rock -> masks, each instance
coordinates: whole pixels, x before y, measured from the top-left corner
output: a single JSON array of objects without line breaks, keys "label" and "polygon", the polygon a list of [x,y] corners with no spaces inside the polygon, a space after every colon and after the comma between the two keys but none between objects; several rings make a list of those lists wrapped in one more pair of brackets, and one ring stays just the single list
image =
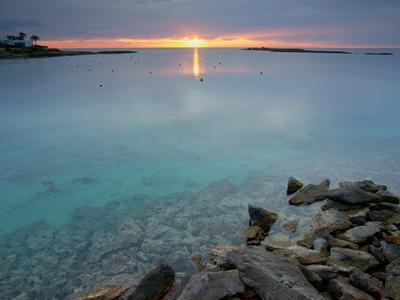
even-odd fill
[{"label": "rock", "polygon": [[323,300],[323,298],[307,280],[299,268],[297,263],[292,259],[283,257],[275,253],[266,251],[262,248],[258,247],[241,247],[226,253],[226,258],[220,267],[230,268],[234,268],[238,269],[241,280],[248,286],[256,291],[259,296],[263,299],[286,300],[299,300],[314,299]]},{"label": "rock", "polygon": [[287,231],[294,232],[295,232],[297,228],[298,224],[297,220],[291,220],[281,226]]},{"label": "rock", "polygon": [[375,193],[381,190],[386,190],[387,188],[386,186],[382,185],[375,184],[373,181],[369,180],[366,180],[362,181],[354,182],[346,181],[339,183],[340,188],[356,187],[368,192]]},{"label": "rock", "polygon": [[336,277],[337,276],[337,272],[336,269],[330,266],[324,265],[309,265],[305,267],[305,268],[321,277],[321,278],[325,280],[329,280]]},{"label": "rock", "polygon": [[313,245],[314,240],[316,239],[316,235],[308,233],[309,234],[305,234],[301,240],[297,241],[297,244],[304,247],[311,249]]},{"label": "rock", "polygon": [[318,237],[314,240],[313,245],[313,249],[318,252],[320,253],[327,254],[328,250],[328,243],[326,239],[321,237]]},{"label": "rock", "polygon": [[397,196],[386,190],[380,190],[375,193],[380,196],[382,201],[382,202],[386,202],[395,204],[399,204],[400,202],[400,198]]},{"label": "rock", "polygon": [[298,245],[293,245],[295,246],[291,246],[284,249],[276,250],[275,251],[285,256],[288,256],[294,258],[300,262],[302,264],[306,265],[313,264],[317,264],[325,262],[327,260],[327,256],[323,253],[321,253],[318,251],[306,248]]},{"label": "rock", "polygon": [[385,210],[373,210],[368,213],[368,218],[372,221],[384,222],[389,219],[391,218],[394,213],[393,211]]},{"label": "rock", "polygon": [[363,208],[359,209],[354,209],[348,210],[344,212],[345,215],[351,223],[358,225],[362,225],[366,223],[367,219],[367,216],[370,211],[369,212],[369,208]]},{"label": "rock", "polygon": [[239,272],[236,270],[229,270],[231,271],[217,272],[202,272],[193,274],[188,281],[178,299],[179,300],[183,300],[190,299],[194,300],[209,299],[221,299],[225,297],[230,297],[240,293],[244,293],[245,289],[245,286],[239,277]]},{"label": "rock", "polygon": [[344,230],[349,228],[353,225],[348,220],[343,213],[338,211],[334,209],[329,209],[318,214],[311,219],[310,225],[314,234],[319,235],[329,234],[330,233],[337,230]]},{"label": "rock", "polygon": [[386,295],[391,298],[395,300],[400,300],[400,258],[397,258],[386,267],[385,288]]},{"label": "rock", "polygon": [[163,298],[172,288],[174,284],[175,280],[175,273],[173,269],[168,265],[162,264],[151,271],[141,280],[131,296],[129,296],[128,300],[158,300]]},{"label": "rock", "polygon": [[392,244],[400,245],[400,236],[385,236],[384,239],[387,243]]},{"label": "rock", "polygon": [[370,206],[371,210],[382,210],[386,209],[394,211],[398,213],[400,213],[400,205],[386,202],[378,202],[380,203],[376,203]]},{"label": "rock", "polygon": [[356,268],[355,268],[351,270],[350,275],[350,282],[355,286],[368,293],[374,297],[376,299],[380,299],[382,298],[384,293],[384,289],[383,285],[379,280],[372,276]]},{"label": "rock", "polygon": [[381,241],[381,250],[384,257],[387,262],[390,263],[395,260],[395,259],[400,258],[400,246],[393,244],[389,244],[384,241]]},{"label": "rock", "polygon": [[255,205],[249,204],[248,208],[248,212],[250,217],[250,225],[253,226],[258,226],[262,228],[264,232],[264,235],[268,234],[272,226],[276,221],[278,218],[278,214],[275,213]]},{"label": "rock", "polygon": [[96,288],[90,291],[86,292],[83,293],[73,298],[75,300],[122,300],[129,288],[130,287],[126,285],[116,284],[106,284],[104,285]]},{"label": "rock", "polygon": [[368,270],[368,269],[379,265],[379,262],[375,258],[375,257],[368,253],[363,251],[343,248],[331,248],[330,255],[327,260],[327,265],[333,266],[339,270],[345,272],[349,272],[354,266],[364,271]]},{"label": "rock", "polygon": [[363,226],[360,226],[349,229],[342,233],[337,235],[336,237],[345,240],[355,243],[362,243],[366,241],[368,239],[372,237],[381,230],[381,226],[380,223],[370,222]]},{"label": "rock", "polygon": [[288,181],[287,194],[288,195],[289,195],[293,194],[299,190],[303,187],[303,183],[302,183],[298,180],[292,177],[290,177]]},{"label": "rock", "polygon": [[373,193],[367,192],[357,187],[348,187],[346,188],[341,188],[332,190],[325,194],[325,197],[330,200],[339,202],[347,204],[363,204],[374,203],[382,201],[380,196]]},{"label": "rock", "polygon": [[346,281],[345,279],[341,278],[337,278],[329,281],[329,283],[328,290],[332,293],[335,298],[335,299],[344,300],[372,300],[375,298],[373,298],[364,292],[356,288]]},{"label": "rock", "polygon": [[325,197],[321,195],[327,192],[329,188],[330,183],[331,182],[327,179],[323,181],[318,185],[310,184],[301,189],[294,195],[289,199],[289,203],[292,205],[310,204],[316,202],[316,201],[320,201],[325,199]]},{"label": "rock", "polygon": [[358,250],[359,248],[360,247],[356,244],[352,242],[336,238],[330,235],[328,236],[327,237],[327,241],[330,247],[349,248],[349,249]]},{"label": "rock", "polygon": [[243,231],[244,236],[245,235],[247,242],[247,243],[251,243],[250,242],[254,244],[254,242],[260,244],[261,240],[263,240],[264,236],[264,231],[258,226],[251,226],[249,227]]},{"label": "rock", "polygon": [[230,245],[218,245],[210,250],[211,255],[211,259],[214,261],[218,260],[218,259],[221,255],[234,249],[235,249],[235,247]]},{"label": "rock", "polygon": [[328,199],[324,205],[321,208],[323,211],[326,210],[333,208],[339,211],[345,211],[364,208],[364,205],[360,204],[356,205],[343,203],[334,201]]},{"label": "rock", "polygon": [[319,288],[321,285],[323,281],[323,280],[319,275],[315,273],[310,270],[305,266],[300,265],[300,269],[303,273],[308,281],[316,287]]}]

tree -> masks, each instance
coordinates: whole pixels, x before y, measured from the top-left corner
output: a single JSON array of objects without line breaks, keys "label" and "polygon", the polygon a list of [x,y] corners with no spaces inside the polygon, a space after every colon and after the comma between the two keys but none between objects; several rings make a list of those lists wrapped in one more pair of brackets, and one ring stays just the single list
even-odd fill
[{"label": "tree", "polygon": [[16,40],[16,37],[12,35],[7,35],[7,39],[10,40]]},{"label": "tree", "polygon": [[24,41],[27,35],[23,32],[20,32],[18,35],[18,39],[22,41]]},{"label": "tree", "polygon": [[35,45],[37,45],[37,41],[41,39],[40,38],[38,35],[33,35],[30,37],[31,38],[29,39],[33,41]]}]

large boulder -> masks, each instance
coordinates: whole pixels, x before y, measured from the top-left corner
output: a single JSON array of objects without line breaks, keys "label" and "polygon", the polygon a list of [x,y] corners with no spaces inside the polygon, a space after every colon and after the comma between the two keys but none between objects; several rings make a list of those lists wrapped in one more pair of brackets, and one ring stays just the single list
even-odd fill
[{"label": "large boulder", "polygon": [[344,188],[340,188],[332,190],[325,194],[325,196],[327,199],[347,204],[363,204],[374,203],[382,201],[380,196],[371,192],[367,192],[362,189],[358,187],[346,187]]},{"label": "large boulder", "polygon": [[115,283],[105,284],[103,285],[83,293],[73,298],[75,300],[123,300],[129,288],[129,286],[122,284]]},{"label": "large boulder", "polygon": [[397,196],[388,191],[384,190],[379,190],[376,194],[380,196],[382,200],[382,202],[386,202],[395,204],[399,204],[400,202],[400,198]]},{"label": "large boulder", "polygon": [[395,244],[388,243],[384,241],[381,241],[381,253],[382,253],[384,258],[387,263],[391,263],[393,261],[398,258],[400,258],[400,246]]},{"label": "large boulder", "polygon": [[341,271],[345,272],[349,272],[353,268],[355,267],[365,271],[371,268],[379,265],[379,263],[374,256],[364,251],[348,249],[344,248],[331,248],[330,255],[327,260],[327,264],[336,268]]},{"label": "large boulder", "polygon": [[347,219],[343,213],[334,209],[330,209],[321,212],[312,218],[310,222],[310,225],[313,233],[319,235],[329,234],[330,233],[337,230],[344,230],[352,227],[351,222]]},{"label": "large boulder", "polygon": [[226,253],[219,261],[220,267],[227,268],[236,268],[239,272],[240,278],[246,285],[255,290],[262,299],[289,300],[298,300],[315,299],[322,300],[323,298],[307,280],[300,270],[296,261],[271,252],[267,252],[263,248],[257,247],[240,247]]},{"label": "large boulder", "polygon": [[185,300],[189,299],[193,300],[212,299],[221,299],[225,297],[230,297],[240,293],[244,293],[245,289],[245,286],[239,277],[239,273],[236,269],[223,272],[202,272],[193,274],[188,281],[178,299],[179,300]]},{"label": "large boulder", "polygon": [[249,204],[248,209],[248,211],[250,219],[250,225],[253,226],[257,226],[263,229],[265,236],[269,232],[272,226],[277,220],[279,216],[278,215],[278,214],[267,210],[261,207],[255,205]]},{"label": "large boulder", "polygon": [[395,300],[400,300],[400,258],[397,258],[386,267],[385,289],[386,295],[391,298]]},{"label": "large boulder", "polygon": [[162,264],[151,271],[141,280],[133,293],[128,298],[128,300],[159,300],[169,293],[173,286],[175,281],[175,273],[173,269],[169,266],[165,264]]},{"label": "large boulder", "polygon": [[382,283],[376,278],[356,268],[355,268],[351,270],[350,275],[350,282],[357,287],[373,296],[376,299],[382,299],[384,292],[384,288]]},{"label": "large boulder", "polygon": [[370,222],[363,226],[360,226],[349,229],[342,233],[337,235],[337,239],[338,238],[349,241],[355,243],[362,243],[373,236],[381,230],[381,226],[380,223],[376,222]]},{"label": "large boulder", "polygon": [[375,299],[364,292],[356,288],[349,283],[343,278],[337,278],[329,281],[329,284],[328,289],[336,299],[341,300],[372,300]]},{"label": "large boulder", "polygon": [[384,185],[375,184],[373,181],[369,180],[365,180],[361,181],[355,181],[357,182],[346,181],[339,183],[340,188],[356,187],[368,192],[375,193],[379,191],[382,191],[387,190],[387,187]]},{"label": "large boulder", "polygon": [[327,179],[318,184],[319,185],[310,184],[306,186],[298,191],[289,199],[289,203],[293,205],[311,204],[317,201],[320,201],[326,199],[323,195],[329,190],[330,181]]},{"label": "large boulder", "polygon": [[303,183],[296,179],[297,178],[290,177],[288,181],[287,194],[288,195],[289,195],[293,194],[299,190],[303,187]]},{"label": "large boulder", "polygon": [[352,242],[333,237],[330,235],[329,234],[326,238],[329,246],[332,247],[347,248],[355,250],[358,250],[359,248],[360,247],[356,244]]}]

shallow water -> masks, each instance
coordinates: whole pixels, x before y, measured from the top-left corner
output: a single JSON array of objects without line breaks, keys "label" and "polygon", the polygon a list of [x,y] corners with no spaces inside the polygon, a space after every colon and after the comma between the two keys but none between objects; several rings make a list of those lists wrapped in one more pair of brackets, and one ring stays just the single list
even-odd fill
[{"label": "shallow water", "polygon": [[142,49],[136,54],[87,56],[0,61],[0,232],[3,236],[0,246],[0,295],[43,299],[62,298],[83,286],[117,277],[125,278],[134,273],[138,277],[161,259],[173,263],[180,273],[188,272],[188,264],[183,257],[207,252],[214,244],[241,243],[240,230],[247,225],[246,207],[251,201],[279,211],[284,218],[299,213],[288,207],[284,193],[287,177],[296,176],[307,184],[330,178],[334,184],[343,179],[370,179],[389,185],[395,193],[400,191],[400,100],[400,53],[397,49],[394,56],[364,56],[370,50],[357,50],[351,55],[251,52],[235,49]]}]

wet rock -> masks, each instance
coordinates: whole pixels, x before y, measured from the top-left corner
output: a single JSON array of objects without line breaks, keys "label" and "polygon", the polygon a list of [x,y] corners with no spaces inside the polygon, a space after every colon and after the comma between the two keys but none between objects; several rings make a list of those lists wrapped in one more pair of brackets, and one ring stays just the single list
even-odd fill
[{"label": "wet rock", "polygon": [[329,283],[328,290],[331,292],[335,299],[342,300],[372,300],[375,298],[373,298],[366,293],[356,288],[346,281],[345,279],[341,278],[337,278],[329,281]]},{"label": "wet rock", "polygon": [[395,204],[399,204],[400,202],[400,198],[397,196],[386,190],[379,190],[376,194],[380,196],[382,201],[382,202],[386,202]]},{"label": "wet rock", "polygon": [[384,222],[390,218],[394,213],[393,211],[385,210],[373,210],[368,213],[368,217],[371,221],[375,221]]},{"label": "wet rock", "polygon": [[130,286],[118,284],[108,284],[99,287],[92,290],[84,293],[72,299],[75,300],[123,300],[125,294],[128,290]]},{"label": "wet rock", "polygon": [[339,183],[339,186],[342,188],[356,187],[368,192],[375,193],[381,190],[387,190],[387,187],[383,185],[375,184],[373,181],[369,180],[363,180],[365,181],[360,181],[356,182],[346,181]]},{"label": "wet rock", "polygon": [[373,236],[381,230],[381,226],[380,223],[372,222],[370,222],[363,226],[360,226],[349,229],[342,233],[337,235],[336,237],[345,240],[355,243],[362,243]]},{"label": "wet rock", "polygon": [[309,233],[307,234],[305,234],[301,240],[297,241],[297,244],[304,247],[311,249],[313,245],[313,243],[317,236],[313,234]]},{"label": "wet rock", "polygon": [[169,266],[164,264],[157,267],[148,273],[139,283],[132,295],[128,296],[128,300],[157,300],[161,299],[170,292],[174,284],[175,280],[175,273],[173,269]]},{"label": "wet rock", "polygon": [[395,259],[400,258],[400,246],[393,244],[386,243],[385,241],[381,241],[381,251],[385,259],[388,263],[390,263],[395,260]]},{"label": "wet rock", "polygon": [[301,189],[294,195],[289,199],[289,203],[292,205],[296,205],[309,204],[314,203],[314,202],[323,200],[326,198],[322,195],[327,192],[329,188],[330,183],[331,182],[327,179],[323,181],[318,185],[310,184]]},{"label": "wet rock", "polygon": [[134,245],[138,244],[143,238],[143,231],[137,221],[131,218],[125,217],[118,219],[118,233],[117,233],[120,238],[126,240],[126,242],[131,244]]},{"label": "wet rock", "polygon": [[253,226],[258,226],[262,228],[264,232],[265,236],[269,232],[272,226],[276,221],[278,218],[278,214],[275,213],[255,205],[249,204],[248,209],[248,211],[250,219],[250,225]]},{"label": "wet rock", "polygon": [[222,180],[210,183],[204,190],[199,193],[197,197],[201,199],[208,199],[219,200],[233,193],[237,190],[236,186],[227,179],[223,179],[225,180]]},{"label": "wet rock", "polygon": [[364,271],[368,270],[368,269],[379,265],[379,262],[375,258],[375,257],[368,253],[363,251],[343,248],[331,248],[330,255],[327,260],[327,265],[333,266],[339,270],[344,272],[348,272],[355,267],[360,269]]},{"label": "wet rock", "polygon": [[362,225],[366,223],[367,219],[367,216],[370,211],[369,212],[369,208],[363,208],[359,209],[354,209],[348,210],[344,212],[345,215],[351,223],[358,225]]},{"label": "wet rock", "polygon": [[380,196],[370,192],[367,192],[360,188],[356,187],[349,187],[345,188],[341,188],[332,190],[325,194],[325,197],[330,200],[339,202],[347,204],[363,204],[374,203],[382,201]]},{"label": "wet rock", "polygon": [[392,244],[400,245],[400,236],[385,236],[384,239],[387,243]]},{"label": "wet rock", "polygon": [[306,266],[306,269],[316,274],[325,280],[329,280],[336,277],[337,276],[337,272],[336,269],[331,266],[323,265],[310,265]]},{"label": "wet rock", "polygon": [[318,237],[314,240],[313,245],[313,249],[318,252],[320,253],[327,254],[328,250],[328,243],[326,239],[321,237]]},{"label": "wet rock", "polygon": [[299,268],[296,262],[291,259],[283,257],[272,252],[268,252],[259,247],[241,247],[226,253],[226,259],[221,267],[234,268],[238,269],[242,281],[248,286],[254,289],[262,299],[289,300],[298,300],[315,299],[322,300],[323,298],[307,280]]},{"label": "wet rock", "polygon": [[345,211],[364,208],[365,205],[361,204],[356,205],[352,204],[348,204],[334,201],[328,199],[325,203],[321,208],[324,212],[324,210],[332,209],[332,208],[337,210],[340,211]]},{"label": "wet rock", "polygon": [[358,269],[355,268],[351,270],[350,275],[350,282],[355,286],[368,293],[374,297],[376,299],[380,299],[382,298],[384,293],[384,289],[383,285],[379,280],[372,276],[366,273],[365,273]]},{"label": "wet rock", "polygon": [[192,300],[211,299],[221,299],[225,297],[229,297],[239,293],[244,293],[245,289],[245,286],[239,277],[239,272],[236,270],[229,270],[231,271],[217,272],[202,272],[193,274],[188,281],[178,299],[179,300],[194,299]]},{"label": "wet rock", "polygon": [[323,281],[323,280],[319,275],[314,272],[310,270],[305,266],[300,265],[300,269],[305,276],[306,278],[311,284],[319,289]]},{"label": "wet rock", "polygon": [[313,233],[319,235],[328,234],[334,231],[339,230],[344,230],[351,227],[353,225],[348,220],[343,213],[338,211],[334,209],[329,209],[318,214],[312,218],[310,223]]},{"label": "wet rock", "polygon": [[257,245],[259,245],[263,239],[264,237],[264,232],[261,227],[257,226],[250,226],[249,228],[245,229],[243,233],[244,233],[245,236],[248,244]]},{"label": "wet rock", "polygon": [[303,183],[293,177],[290,177],[288,181],[287,194],[288,195],[289,195],[293,194],[299,190],[303,187]]},{"label": "wet rock", "polygon": [[291,220],[281,226],[287,231],[294,232],[296,231],[298,225],[298,221],[296,220]]},{"label": "wet rock", "polygon": [[349,249],[358,250],[359,248],[360,247],[356,244],[352,242],[348,241],[333,237],[334,236],[329,235],[328,237],[327,235],[327,240],[330,247],[349,248]]},{"label": "wet rock", "polygon": [[400,258],[397,258],[386,267],[385,289],[386,295],[391,298],[396,300],[400,300]]},{"label": "wet rock", "polygon": [[[306,265],[313,264],[317,264],[325,262],[327,260],[327,256],[325,254],[315,250],[310,249],[297,245],[291,245],[293,246],[283,247],[281,249],[275,248],[274,250],[278,253],[282,255],[294,258],[300,262],[302,264]],[[267,244],[267,249],[271,249],[271,244]]]}]

